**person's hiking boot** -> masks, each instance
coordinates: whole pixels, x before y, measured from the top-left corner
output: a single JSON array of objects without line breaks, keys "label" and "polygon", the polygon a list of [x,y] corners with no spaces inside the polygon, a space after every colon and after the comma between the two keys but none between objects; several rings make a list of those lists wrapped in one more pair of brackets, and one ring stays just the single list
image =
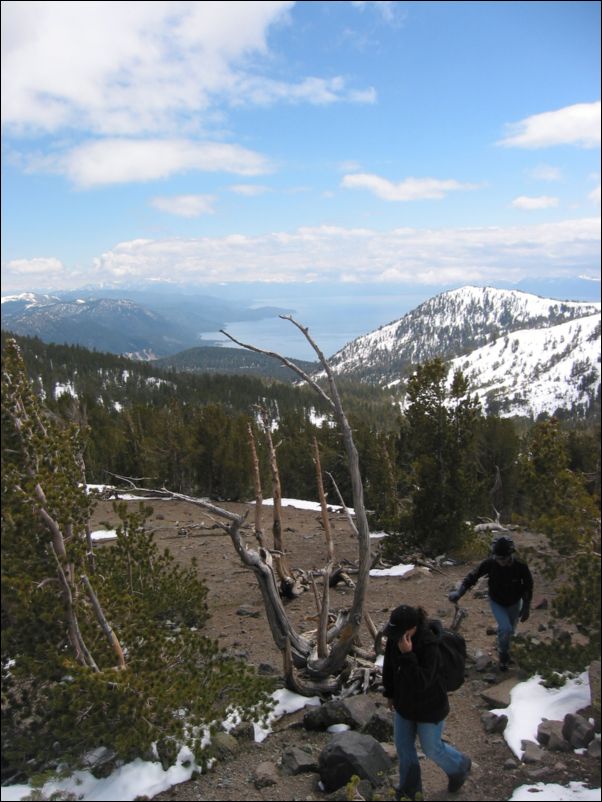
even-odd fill
[{"label": "person's hiking boot", "polygon": [[449,775],[448,782],[448,792],[453,793],[457,792],[464,784],[471,770],[472,762],[470,757],[466,756],[467,763],[464,771],[457,774]]},{"label": "person's hiking boot", "polygon": [[510,663],[513,662],[510,657],[508,653],[499,654],[499,669],[502,673],[508,671]]},{"label": "person's hiking boot", "polygon": [[419,764],[412,764],[409,769],[403,786],[398,789],[397,800],[412,800],[412,802],[423,799],[422,790],[421,768]]}]

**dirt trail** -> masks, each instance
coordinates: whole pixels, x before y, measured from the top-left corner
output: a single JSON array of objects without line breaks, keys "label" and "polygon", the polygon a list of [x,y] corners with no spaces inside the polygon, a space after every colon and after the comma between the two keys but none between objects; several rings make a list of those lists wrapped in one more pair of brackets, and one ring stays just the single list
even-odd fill
[{"label": "dirt trail", "polygon": [[[168,547],[178,561],[186,565],[196,556],[199,572],[209,588],[208,602],[211,615],[205,632],[219,640],[220,645],[266,671],[281,674],[281,659],[271,637],[263,609],[261,595],[253,574],[239,563],[228,535],[203,511],[190,504],[156,500],[149,522],[160,547]],[[445,738],[473,758],[473,772],[459,795],[447,794],[445,776],[431,761],[423,761],[423,778],[426,800],[507,800],[516,787],[528,782],[565,783],[573,779],[599,785],[599,761],[572,754],[546,753],[543,764],[528,766],[516,761],[501,735],[485,734],[480,716],[488,709],[480,695],[496,678],[495,669],[480,673],[472,665],[464,686],[451,696],[451,711],[446,723]],[[235,755],[218,763],[212,772],[156,796],[155,800],[323,800],[331,798],[319,789],[317,773],[288,776],[279,771],[277,784],[257,790],[253,782],[253,771],[262,760],[278,763],[286,746],[300,746],[317,756],[331,735],[307,732],[299,725],[303,712],[281,719],[272,735],[260,744],[242,740]],[[401,603],[423,606],[432,617],[440,618],[446,626],[451,623],[453,609],[447,600],[447,592],[468,572],[468,565],[446,565],[438,572],[418,569],[408,578],[371,578],[365,607],[378,627],[387,621],[390,610]],[[319,569],[326,563],[326,548],[318,514],[288,507],[283,510],[284,537],[290,565],[305,569]],[[461,628],[471,656],[483,651],[495,659],[495,635],[486,633],[495,626],[486,598],[471,591],[461,601],[469,613]],[[356,539],[343,515],[331,514],[337,559],[357,560]],[[305,594],[287,604],[292,618],[301,631],[313,629],[315,610],[312,594]],[[520,630],[551,638],[549,609],[535,610]],[[546,549],[545,537],[521,531],[512,534],[518,548]],[[536,558],[529,563],[535,578],[535,597],[553,598],[553,590],[540,573]],[[118,524],[110,502],[100,502],[93,517],[93,530],[102,522]],[[331,608],[349,607],[353,590],[341,584],[331,594]],[[239,512],[249,506],[227,503],[224,507]],[[258,616],[236,614],[243,604]],[[365,645],[370,646],[370,636],[364,632]]]}]

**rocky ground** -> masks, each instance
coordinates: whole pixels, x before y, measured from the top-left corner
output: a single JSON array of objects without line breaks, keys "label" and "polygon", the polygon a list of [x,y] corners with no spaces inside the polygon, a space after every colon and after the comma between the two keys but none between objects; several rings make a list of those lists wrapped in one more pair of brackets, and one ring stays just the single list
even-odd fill
[{"label": "rocky ground", "polygon": [[[531,782],[562,783],[577,779],[595,787],[600,785],[600,761],[588,755],[543,751],[536,763],[520,763],[509,750],[501,734],[487,734],[480,719],[490,706],[481,695],[508,675],[498,675],[494,663],[487,667],[485,655],[495,658],[494,624],[485,595],[478,587],[461,600],[468,613],[461,627],[471,657],[481,656],[478,667],[472,659],[465,685],[451,696],[451,712],[446,722],[445,738],[473,758],[473,771],[459,795],[448,795],[446,777],[432,762],[423,760],[423,779],[426,799],[507,800],[517,786]],[[199,572],[209,588],[210,619],[206,634],[218,639],[221,645],[257,666],[263,673],[281,674],[281,659],[269,631],[258,586],[252,573],[239,563],[228,535],[202,509],[183,502],[155,501],[149,523],[160,546],[168,547],[179,562],[186,564],[196,556]],[[299,747],[316,758],[332,735],[303,729],[301,711],[278,721],[274,733],[261,744],[239,737],[235,751],[226,753],[211,772],[154,797],[158,800],[324,800],[334,798],[320,790],[316,771],[290,775],[281,766],[283,754],[291,747]],[[469,564],[443,564],[431,571],[420,568],[403,578],[371,578],[365,607],[378,627],[387,622],[390,610],[402,602],[420,606],[449,626],[453,612],[446,593],[469,571]],[[318,514],[288,507],[284,509],[284,537],[290,565],[307,570],[321,568],[326,561],[326,548]],[[545,640],[556,634],[546,604],[553,599],[553,590],[542,575],[537,554],[547,548],[545,537],[517,530],[512,534],[519,549],[531,548],[529,563],[535,578],[535,600],[543,603],[520,628]],[[337,559],[357,560],[357,543],[344,516],[334,513],[330,515]],[[313,593],[305,593],[287,604],[292,620],[301,632],[315,628]],[[93,518],[93,528],[110,528],[118,523],[110,502],[100,502]],[[331,594],[331,608],[349,607],[354,590],[341,583]],[[258,788],[255,774],[259,763],[274,763],[273,784]],[[240,513],[247,505],[225,503],[223,507]],[[371,648],[371,637],[364,632],[364,647]],[[270,509],[264,509],[268,529]],[[249,528],[248,543],[254,546]]]}]

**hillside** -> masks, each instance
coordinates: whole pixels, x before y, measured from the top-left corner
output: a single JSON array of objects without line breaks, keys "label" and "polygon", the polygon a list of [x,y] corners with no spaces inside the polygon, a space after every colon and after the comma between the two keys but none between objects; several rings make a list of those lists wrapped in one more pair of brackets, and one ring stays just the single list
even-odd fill
[{"label": "hillside", "polygon": [[[257,376],[289,382],[298,379],[297,374],[272,358],[239,348],[206,346],[189,349],[161,359],[155,360],[155,364],[162,368],[192,373],[206,373],[239,374]],[[312,373],[317,367],[317,363],[294,359],[295,363],[308,373]]]},{"label": "hillside", "polygon": [[[547,299],[521,292],[469,286],[441,294],[427,301],[398,320],[355,340],[332,357],[331,362],[335,373],[380,385],[401,384],[414,365],[438,357],[469,374],[471,390],[481,392],[501,414],[537,414],[575,407],[584,413],[598,396],[600,383],[600,304]],[[582,325],[570,327],[570,321],[583,321]]]}]

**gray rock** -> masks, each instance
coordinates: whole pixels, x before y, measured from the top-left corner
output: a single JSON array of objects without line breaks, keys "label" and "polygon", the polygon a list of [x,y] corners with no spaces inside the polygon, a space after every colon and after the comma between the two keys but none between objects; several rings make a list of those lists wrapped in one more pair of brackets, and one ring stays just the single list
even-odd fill
[{"label": "gray rock", "polygon": [[549,605],[548,597],[537,597],[532,601],[531,608],[534,610],[541,610],[548,609]]},{"label": "gray rock", "polygon": [[393,717],[391,712],[385,709],[379,708],[374,713],[365,725],[361,728],[361,732],[372,736],[381,743],[393,740]]},{"label": "gray rock", "polygon": [[486,634],[489,636],[497,635],[497,628],[492,626],[488,626],[486,629]]},{"label": "gray rock", "polygon": [[511,677],[481,692],[481,696],[491,708],[507,707],[510,703],[510,691],[521,681],[516,677]]},{"label": "gray rock", "polygon": [[542,762],[544,758],[544,752],[535,742],[527,740],[521,740],[521,746],[524,751],[522,758],[522,762],[529,764],[538,764]]},{"label": "gray rock", "polygon": [[391,761],[378,741],[371,736],[351,731],[336,734],[321,752],[319,759],[319,766],[320,778],[327,792],[333,791],[343,786],[355,775],[368,780],[374,785],[378,785],[385,780],[391,767]]},{"label": "gray rock", "polygon": [[538,728],[537,739],[540,744],[550,751],[554,751],[565,752],[570,751],[570,744],[564,739],[563,732],[563,722],[544,719]]},{"label": "gray rock", "polygon": [[475,668],[477,672],[484,672],[492,666],[492,661],[489,655],[485,654],[481,654],[476,658],[475,663]]},{"label": "gray rock", "polygon": [[513,759],[513,758],[509,758],[504,762],[503,766],[505,770],[512,770],[517,769],[519,765],[516,760]]},{"label": "gray rock", "polygon": [[481,714],[481,721],[486,732],[490,734],[501,733],[505,730],[508,722],[508,717],[505,715],[498,715],[488,711]]},{"label": "gray rock", "polygon": [[231,734],[224,732],[217,732],[212,739],[212,748],[218,758],[223,759],[230,758],[238,751],[239,745],[237,739]]},{"label": "gray rock", "polygon": [[601,756],[601,743],[599,739],[595,738],[595,739],[591,741],[588,747],[587,753],[590,757],[595,759],[600,760]]},{"label": "gray rock", "polygon": [[595,734],[594,728],[587,719],[577,714],[567,714],[564,719],[562,734],[565,740],[568,741],[573,749],[582,748],[586,748],[594,738]]},{"label": "gray rock", "polygon": [[395,745],[392,743],[380,743],[383,749],[389,758],[393,763],[397,763],[398,759],[397,751]]},{"label": "gray rock", "polygon": [[279,779],[277,768],[273,762],[265,761],[257,765],[253,775],[253,780],[255,787],[259,789],[268,787],[274,785],[276,785]]},{"label": "gray rock", "polygon": [[361,730],[377,712],[377,707],[373,700],[365,695],[359,695],[340,700],[327,702],[319,707],[310,709],[304,714],[303,723],[304,727],[309,730],[324,730],[335,724],[346,724],[353,729]]},{"label": "gray rock", "polygon": [[318,772],[318,763],[315,757],[310,753],[300,748],[292,746],[283,751],[281,760],[282,762],[282,768],[285,773],[291,775],[295,775],[308,772]]},{"label": "gray rock", "polygon": [[247,605],[241,605],[236,612],[237,615],[243,617],[248,617],[259,618],[262,612],[258,609]]}]

